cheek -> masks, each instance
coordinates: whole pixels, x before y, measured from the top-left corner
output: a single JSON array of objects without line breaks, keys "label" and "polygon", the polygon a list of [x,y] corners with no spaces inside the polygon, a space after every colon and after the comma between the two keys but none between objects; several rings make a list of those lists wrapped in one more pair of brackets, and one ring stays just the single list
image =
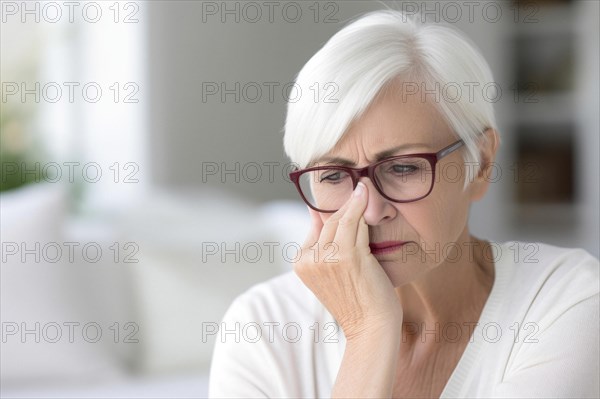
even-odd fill
[{"label": "cheek", "polygon": [[455,183],[455,187],[438,190],[427,198],[405,214],[407,220],[416,231],[420,238],[422,247],[430,249],[439,246],[443,246],[456,241],[465,228],[468,215],[468,202],[465,196],[462,192],[462,187],[461,183]]}]

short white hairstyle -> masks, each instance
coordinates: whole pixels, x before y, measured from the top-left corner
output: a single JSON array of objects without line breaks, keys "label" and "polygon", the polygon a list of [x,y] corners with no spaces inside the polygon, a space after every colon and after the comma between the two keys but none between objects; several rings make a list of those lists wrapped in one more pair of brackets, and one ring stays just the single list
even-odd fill
[{"label": "short white hairstyle", "polygon": [[[438,24],[421,23],[419,16],[408,17],[400,11],[382,10],[366,14],[346,26],[332,37],[304,66],[298,74],[288,103],[284,139],[284,149],[290,160],[300,168],[305,168],[333,149],[354,120],[358,119],[379,94],[397,79],[415,84],[421,96],[431,99],[431,89],[436,90],[439,95],[433,98],[435,107],[453,130],[464,142],[466,147],[464,161],[479,165],[480,159],[478,140],[486,138],[481,133],[490,128],[497,130],[493,106],[498,94],[490,67],[477,48],[464,34],[454,27]],[[467,169],[464,188],[472,180],[477,168]]]}]

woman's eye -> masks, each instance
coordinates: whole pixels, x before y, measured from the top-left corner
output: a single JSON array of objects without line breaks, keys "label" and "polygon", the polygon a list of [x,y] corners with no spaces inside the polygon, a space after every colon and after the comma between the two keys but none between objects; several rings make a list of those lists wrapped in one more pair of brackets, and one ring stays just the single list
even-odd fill
[{"label": "woman's eye", "polygon": [[418,168],[418,167],[414,165],[402,164],[395,164],[397,165],[392,165],[391,172],[396,173],[401,173],[403,174],[415,172]]},{"label": "woman's eye", "polygon": [[344,177],[343,172],[340,171],[336,172],[322,175],[319,181],[322,182],[336,182],[340,180]]}]

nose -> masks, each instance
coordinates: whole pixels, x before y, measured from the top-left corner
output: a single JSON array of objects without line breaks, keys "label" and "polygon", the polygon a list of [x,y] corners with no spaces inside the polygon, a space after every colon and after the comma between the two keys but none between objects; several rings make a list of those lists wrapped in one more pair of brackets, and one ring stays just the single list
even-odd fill
[{"label": "nose", "polygon": [[367,187],[368,201],[367,206],[363,215],[367,224],[373,226],[384,223],[394,218],[398,212],[393,203],[382,196],[373,183],[367,176],[359,180]]}]

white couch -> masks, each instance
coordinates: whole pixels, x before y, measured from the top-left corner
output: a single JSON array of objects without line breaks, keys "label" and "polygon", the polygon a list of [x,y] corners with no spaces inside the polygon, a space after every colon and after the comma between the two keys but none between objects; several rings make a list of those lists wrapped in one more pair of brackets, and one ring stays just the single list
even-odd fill
[{"label": "white couch", "polygon": [[[15,192],[4,193],[0,196],[3,255],[1,273],[2,362],[0,372],[1,397],[206,397],[208,376],[215,335],[205,334],[207,324],[218,323],[233,298],[253,284],[290,270],[290,263],[280,249],[287,243],[302,243],[308,229],[309,218],[305,206],[298,202],[276,201],[262,205],[255,205],[221,191],[178,192],[154,191],[133,208],[76,218],[68,217],[65,187],[47,184],[27,187]],[[31,253],[23,259],[14,250],[14,243],[33,249],[37,243],[49,250],[37,261]],[[79,248],[91,243],[103,251],[101,259],[93,264]],[[72,259],[63,254],[57,262],[51,250],[73,242],[78,244]],[[271,258],[266,243],[277,243]],[[222,258],[223,249],[235,250]]]}]

